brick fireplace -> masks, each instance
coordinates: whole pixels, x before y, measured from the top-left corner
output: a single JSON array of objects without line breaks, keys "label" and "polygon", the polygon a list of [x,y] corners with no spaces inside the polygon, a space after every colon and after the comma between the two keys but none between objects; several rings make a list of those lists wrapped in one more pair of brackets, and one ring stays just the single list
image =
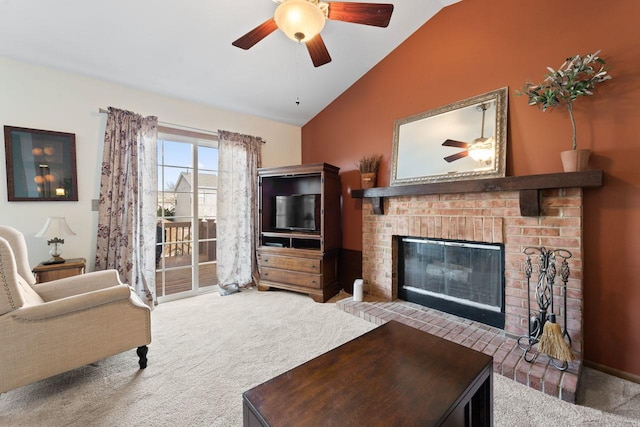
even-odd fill
[{"label": "brick fireplace", "polygon": [[[489,192],[388,197],[384,199],[384,215],[375,214],[372,204],[366,198],[363,204],[363,277],[365,281],[365,290],[371,295],[394,301],[398,296],[397,269],[397,245],[395,236],[409,236],[494,243],[503,243],[505,248],[505,334],[514,337],[527,334],[528,319],[526,282],[523,249],[528,246],[543,246],[549,249],[568,249],[574,255],[569,261],[571,276],[567,284],[567,328],[572,339],[572,349],[580,360],[583,352],[582,319],[582,188],[542,189],[540,196],[540,216],[522,216],[520,205],[520,191],[497,191]],[[557,294],[555,308],[561,323],[564,316],[563,305]],[[537,311],[537,305],[531,292],[531,309]]]},{"label": "brick fireplace", "polygon": [[[337,308],[377,324],[395,320],[492,356],[495,372],[530,387],[569,402],[574,402],[582,363],[583,345],[582,314],[583,305],[582,282],[583,258],[583,188],[602,186],[604,177],[602,170],[585,171],[409,185],[355,190],[350,191],[353,198],[362,199],[363,239],[362,272],[365,283],[365,302],[356,302],[350,298],[337,302]],[[398,299],[398,258],[399,244],[405,236],[441,240],[479,242],[504,247],[504,329]],[[537,314],[538,308],[534,293],[537,282],[537,258],[532,257],[534,273],[531,279],[531,292],[527,296],[527,283],[524,269],[526,258],[522,251],[528,247],[569,250],[573,255],[568,262],[571,273],[567,285],[567,328],[571,338],[571,347],[577,360],[569,363],[567,371],[558,370],[548,355],[536,353],[536,345],[525,359],[517,338],[528,333],[529,311],[527,307],[531,302],[531,313]],[[563,284],[557,276],[554,291],[555,298],[554,310],[560,324],[564,325],[564,302],[557,289]],[[453,269],[459,269],[463,263],[452,261]]]},{"label": "brick fireplace", "polygon": [[[356,302],[349,298],[338,302],[337,308],[377,324],[395,320],[493,356],[495,372],[530,387],[569,402],[574,402],[582,363],[583,347],[582,313],[583,227],[583,188],[603,186],[603,174],[601,170],[586,171],[375,188],[351,191],[351,197],[362,200],[363,237],[362,272],[365,283],[365,302]],[[398,299],[398,243],[406,237],[489,243],[504,246],[504,329],[499,328]],[[573,256],[568,261],[571,272],[567,285],[567,328],[571,338],[571,347],[576,358],[564,372],[555,368],[554,361],[545,354],[538,354],[535,346],[525,359],[517,338],[528,334],[529,311],[527,306],[530,301],[532,315],[539,312],[534,292],[537,281],[537,258],[533,257],[534,273],[531,279],[531,291],[528,297],[523,250],[528,247],[569,250]],[[558,276],[554,290],[555,312],[560,326],[564,325],[564,300],[558,289],[562,284]]]}]

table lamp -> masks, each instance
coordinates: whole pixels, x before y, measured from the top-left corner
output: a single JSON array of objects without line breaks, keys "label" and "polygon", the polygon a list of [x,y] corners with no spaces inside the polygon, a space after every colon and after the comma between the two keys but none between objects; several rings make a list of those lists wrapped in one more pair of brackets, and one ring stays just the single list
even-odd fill
[{"label": "table lamp", "polygon": [[47,241],[48,245],[52,246],[49,252],[52,257],[51,259],[42,263],[44,265],[64,263],[65,259],[60,256],[62,252],[60,246],[65,243],[63,237],[77,234],[71,230],[64,217],[48,217],[44,226],[34,237],[45,237],[51,239]]}]

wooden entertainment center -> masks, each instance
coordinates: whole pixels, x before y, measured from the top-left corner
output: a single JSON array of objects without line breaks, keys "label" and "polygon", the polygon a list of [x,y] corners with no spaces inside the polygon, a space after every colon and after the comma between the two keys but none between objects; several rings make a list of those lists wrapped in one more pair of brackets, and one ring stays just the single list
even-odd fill
[{"label": "wooden entertainment center", "polygon": [[[271,287],[306,293],[317,302],[325,302],[339,292],[338,273],[338,261],[341,244],[341,215],[340,200],[341,192],[339,168],[325,163],[259,169],[259,243],[257,251],[260,276],[258,290],[267,290]],[[290,215],[285,215],[285,204],[289,205],[287,211]]]}]

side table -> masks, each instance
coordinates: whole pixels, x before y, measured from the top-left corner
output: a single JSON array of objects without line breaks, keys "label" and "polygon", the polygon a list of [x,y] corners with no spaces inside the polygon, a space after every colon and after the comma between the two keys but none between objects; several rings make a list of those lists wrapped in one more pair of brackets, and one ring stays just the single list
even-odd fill
[{"label": "side table", "polygon": [[41,283],[77,275],[84,274],[86,266],[86,260],[83,258],[75,258],[71,259],[67,259],[64,263],[46,265],[40,264],[32,270],[36,277],[36,283]]}]

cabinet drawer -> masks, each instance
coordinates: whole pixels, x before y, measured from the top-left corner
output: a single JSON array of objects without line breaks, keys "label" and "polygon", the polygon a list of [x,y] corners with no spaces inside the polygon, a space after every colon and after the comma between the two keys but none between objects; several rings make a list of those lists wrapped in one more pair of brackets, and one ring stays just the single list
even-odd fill
[{"label": "cabinet drawer", "polygon": [[269,281],[307,287],[308,288],[320,289],[322,286],[322,276],[318,275],[270,268],[262,268],[261,273],[261,280]]},{"label": "cabinet drawer", "polygon": [[319,259],[302,258],[281,256],[276,256],[268,254],[259,254],[259,263],[262,268],[266,267],[312,273],[320,274],[321,270],[321,260]]}]

